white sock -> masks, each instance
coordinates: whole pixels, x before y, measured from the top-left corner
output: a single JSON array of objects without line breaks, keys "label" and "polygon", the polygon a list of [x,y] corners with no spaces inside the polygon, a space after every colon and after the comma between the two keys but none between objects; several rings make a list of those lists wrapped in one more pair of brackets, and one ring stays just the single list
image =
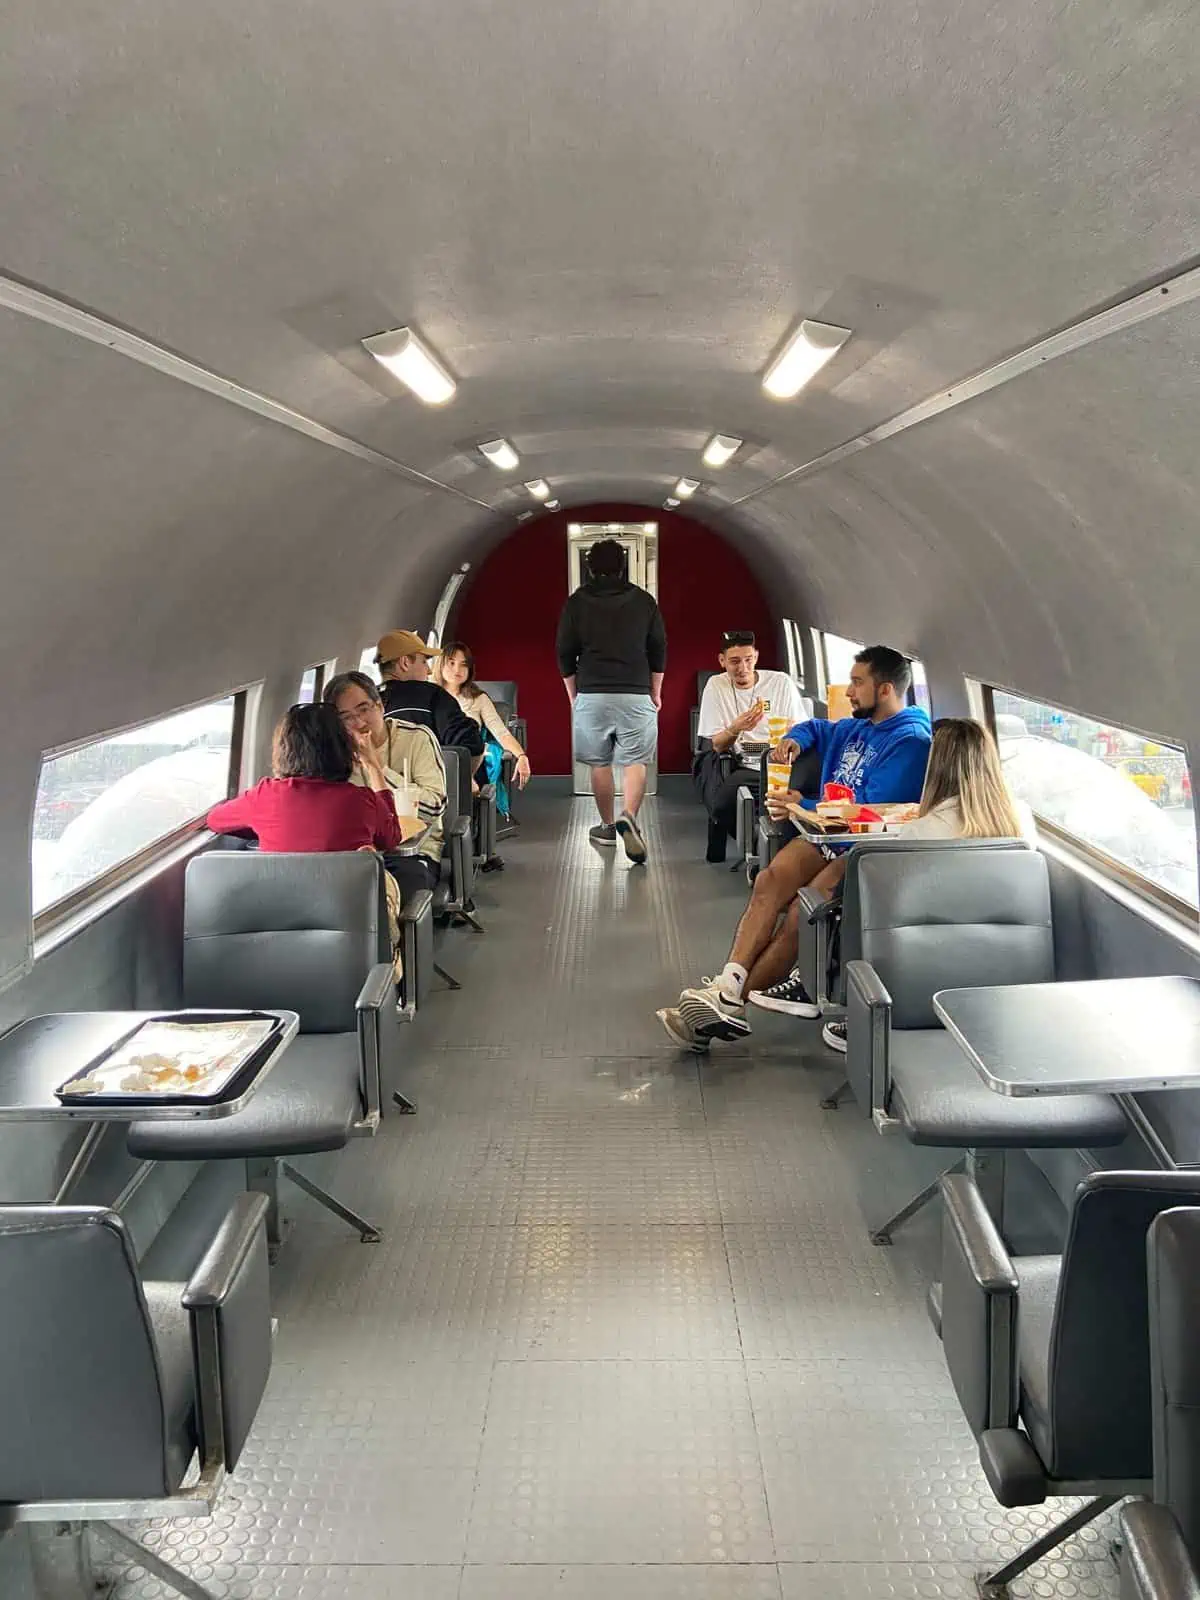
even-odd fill
[{"label": "white sock", "polygon": [[731,995],[738,1000],[742,1000],[744,988],[748,978],[748,970],[737,963],[730,962],[725,965],[717,980],[717,986],[724,992]]}]

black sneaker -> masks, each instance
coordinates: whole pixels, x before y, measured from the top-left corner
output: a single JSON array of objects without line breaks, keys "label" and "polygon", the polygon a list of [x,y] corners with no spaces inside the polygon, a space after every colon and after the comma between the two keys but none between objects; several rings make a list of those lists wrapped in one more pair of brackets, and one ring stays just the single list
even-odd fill
[{"label": "black sneaker", "polygon": [[847,1025],[845,1020],[840,1019],[827,1022],[822,1029],[822,1038],[827,1047],[841,1054],[847,1054]]},{"label": "black sneaker", "polygon": [[601,824],[591,827],[588,837],[592,843],[608,846],[615,846],[617,839],[617,828],[615,824]]},{"label": "black sneaker", "polygon": [[645,864],[647,854],[645,842],[635,818],[627,812],[623,812],[614,825],[622,840],[627,857],[633,864]]},{"label": "black sneaker", "polygon": [[786,978],[764,990],[751,992],[748,997],[751,1003],[761,1008],[797,1017],[814,1019],[820,1016],[820,1009],[811,999],[797,971],[793,970]]}]

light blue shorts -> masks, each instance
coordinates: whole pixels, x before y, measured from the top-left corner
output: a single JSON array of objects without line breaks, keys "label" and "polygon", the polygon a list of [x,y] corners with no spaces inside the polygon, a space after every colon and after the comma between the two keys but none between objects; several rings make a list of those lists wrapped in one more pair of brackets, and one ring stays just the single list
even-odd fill
[{"label": "light blue shorts", "polygon": [[577,760],[591,767],[626,766],[651,763],[655,759],[657,743],[657,710],[648,694],[624,693],[581,693],[576,698],[573,714],[574,747]]}]

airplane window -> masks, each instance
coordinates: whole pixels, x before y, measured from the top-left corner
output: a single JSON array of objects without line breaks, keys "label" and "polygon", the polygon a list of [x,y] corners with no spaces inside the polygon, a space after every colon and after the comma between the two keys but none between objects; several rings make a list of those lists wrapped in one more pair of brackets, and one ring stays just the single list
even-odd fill
[{"label": "airplane window", "polygon": [[855,656],[865,647],[860,644],[830,633],[826,632],[822,635],[826,668],[826,676],[827,684],[842,685],[849,683]]},{"label": "airplane window", "polygon": [[911,698],[913,703],[924,708],[932,716],[932,703],[925,670],[921,661],[915,657],[911,658],[912,676]]},{"label": "airplane window", "polygon": [[991,693],[992,719],[1006,776],[1014,794],[1026,801],[1040,818],[1192,909],[1199,905],[1196,828],[1187,752],[1179,746],[996,689]]},{"label": "airplane window", "polygon": [[323,663],[305,670],[302,676],[297,703],[310,704],[319,699],[323,691],[326,674],[326,667]]},{"label": "airplane window", "polygon": [[34,811],[31,909],[37,917],[202,816],[211,805],[227,797],[238,779],[239,696],[231,696],[43,759]]},{"label": "airplane window", "polygon": [[803,693],[806,687],[801,635],[799,625],[791,619],[784,619],[783,625],[789,675],[795,679]]},{"label": "airplane window", "polygon": [[380,681],[380,675],[375,663],[375,657],[377,649],[377,644],[373,643],[364,648],[357,669],[368,676],[377,683]]}]

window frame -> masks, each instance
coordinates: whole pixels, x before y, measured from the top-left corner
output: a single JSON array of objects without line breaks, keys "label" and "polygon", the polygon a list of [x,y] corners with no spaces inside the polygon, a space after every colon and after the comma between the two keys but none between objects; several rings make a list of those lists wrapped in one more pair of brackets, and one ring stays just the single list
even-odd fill
[{"label": "window frame", "polygon": [[[37,947],[50,939],[66,924],[94,920],[81,918],[92,902],[97,902],[96,915],[101,915],[115,894],[132,882],[144,878],[156,864],[173,856],[186,841],[203,832],[203,813],[170,831],[63,897],[32,914],[32,928],[35,956],[42,953]],[[41,753],[33,802],[35,807],[45,761],[102,743],[117,736],[232,698],[234,707],[225,798],[232,798],[240,790],[248,714],[249,686],[164,712],[150,721],[144,719]],[[32,875],[29,894],[32,901]]]},{"label": "window frame", "polygon": [[301,675],[300,688],[302,688],[304,678],[310,670],[314,675],[314,692],[310,704],[320,704],[325,684],[331,674],[330,669],[333,663],[328,660],[324,660],[308,664]]},{"label": "window frame", "polygon": [[[1117,883],[1134,895],[1167,911],[1194,931],[1200,926],[1200,909],[1093,844],[1048,818],[1031,806],[1039,829],[1066,851],[1084,860],[1100,875]],[[997,740],[994,693],[1007,694],[1073,716],[1083,717],[1152,742],[1162,742],[1182,751],[1190,775],[1191,761],[1188,749],[1174,738],[1085,712],[1032,696],[1028,692],[1004,685],[995,685],[979,680],[968,680],[970,687],[977,691],[984,720],[992,735]]]}]

